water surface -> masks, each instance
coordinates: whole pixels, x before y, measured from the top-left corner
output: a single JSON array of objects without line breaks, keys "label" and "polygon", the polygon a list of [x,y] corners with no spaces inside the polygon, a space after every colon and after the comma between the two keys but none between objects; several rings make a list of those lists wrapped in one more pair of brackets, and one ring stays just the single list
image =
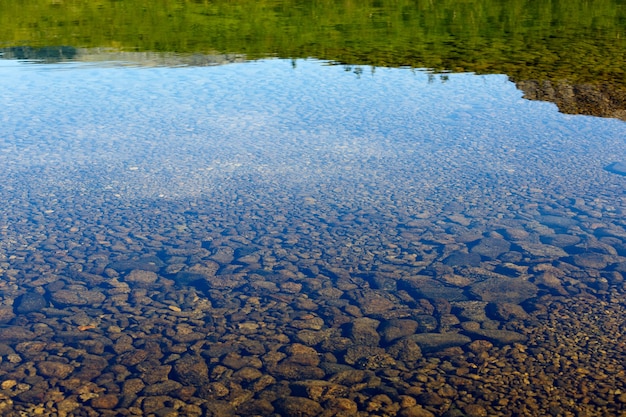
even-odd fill
[{"label": "water surface", "polygon": [[[260,38],[278,43],[267,27],[263,36],[210,49],[201,38],[177,33],[163,50],[133,34],[139,25],[122,26],[104,38],[81,1],[72,9],[33,3],[34,19],[62,37],[67,21],[78,22],[60,44],[38,39],[18,21],[21,44],[4,29],[5,59],[0,61],[0,197],[4,204],[0,214],[0,405],[3,415],[180,415],[357,416],[617,415],[625,409],[624,335],[626,252],[625,177],[620,175],[626,153],[625,128],[618,100],[621,73],[592,56],[579,68],[605,68],[593,77],[572,78],[555,64],[553,76],[516,78],[513,74],[540,74],[546,60],[529,65],[515,48],[501,48],[517,60],[518,73],[504,71],[500,58],[487,54],[490,71],[456,65],[485,49],[464,47],[469,40],[494,41],[495,25],[485,32],[455,23],[455,16],[510,23],[503,10],[486,1],[476,14],[454,14],[455,6],[398,8],[383,4],[320,14],[320,21],[344,20],[343,35],[295,53],[265,49],[256,56],[250,52]],[[415,45],[398,39],[384,48],[372,40],[344,49],[344,60],[315,48],[340,48],[360,30],[380,29],[388,16],[400,16],[437,34],[474,33],[451,43],[458,59],[432,64],[451,50],[437,46],[425,66],[418,59],[394,68],[406,56],[394,47]],[[541,12],[565,35],[578,23],[581,36],[598,46],[620,32],[621,6],[611,1],[594,7],[592,23],[565,7]],[[250,28],[234,6],[182,2],[153,9],[182,21],[202,9],[227,27]],[[310,15],[307,9],[257,2],[274,27],[310,27],[286,24]],[[117,2],[98,5],[102,13],[133,4]],[[589,49],[613,61],[615,49]],[[311,30],[292,40],[322,39]],[[544,34],[532,44],[553,45]],[[508,8],[516,17],[534,12]],[[361,12],[376,13],[358,25]]]}]

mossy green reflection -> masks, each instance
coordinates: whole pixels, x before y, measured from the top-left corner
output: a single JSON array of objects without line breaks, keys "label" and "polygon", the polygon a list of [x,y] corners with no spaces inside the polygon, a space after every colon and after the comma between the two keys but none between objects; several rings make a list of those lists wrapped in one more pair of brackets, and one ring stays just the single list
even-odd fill
[{"label": "mossy green reflection", "polygon": [[623,83],[626,77],[623,66],[626,56],[626,4],[621,0],[556,0],[545,2],[526,0],[439,0],[427,1],[405,0],[374,0],[363,2],[348,0],[262,0],[258,1],[158,0],[4,0],[0,17],[0,45],[4,47],[67,45],[77,47],[105,47],[128,51],[158,51],[182,53],[241,53],[252,59],[271,56],[290,58],[313,57],[345,63],[378,66],[404,66],[484,73],[506,73],[517,79],[565,79],[574,83],[605,81]]}]

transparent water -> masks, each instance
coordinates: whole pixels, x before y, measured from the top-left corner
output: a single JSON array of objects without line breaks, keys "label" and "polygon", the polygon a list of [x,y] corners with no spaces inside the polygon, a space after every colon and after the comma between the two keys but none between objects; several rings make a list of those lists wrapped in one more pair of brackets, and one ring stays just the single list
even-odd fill
[{"label": "transparent water", "polygon": [[625,127],[623,120],[561,114],[553,103],[526,100],[507,76],[331,65],[325,61],[269,59],[209,67],[143,67],[75,62],[41,65],[20,61],[0,61],[0,199],[1,263],[0,394],[2,411],[70,415],[613,415],[624,411],[624,314],[626,259],[625,178],[604,168],[626,158]]}]

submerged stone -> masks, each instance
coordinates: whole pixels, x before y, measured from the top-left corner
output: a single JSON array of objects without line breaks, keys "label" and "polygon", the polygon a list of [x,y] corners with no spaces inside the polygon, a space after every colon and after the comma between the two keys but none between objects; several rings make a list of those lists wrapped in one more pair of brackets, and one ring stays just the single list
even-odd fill
[{"label": "submerged stone", "polygon": [[387,349],[387,352],[393,357],[399,360],[406,362],[413,362],[418,360],[422,357],[422,353],[421,349],[415,340],[411,340],[411,339],[407,337],[399,340]]},{"label": "submerged stone", "polygon": [[493,329],[475,329],[477,330],[467,331],[472,335],[477,336],[498,344],[504,345],[509,344],[526,342],[527,338],[525,335],[513,331]]},{"label": "submerged stone", "polygon": [[458,251],[451,254],[443,260],[443,264],[450,266],[479,266],[481,261],[481,257],[479,253],[467,253]]},{"label": "submerged stone", "polygon": [[566,257],[569,255],[564,250],[557,246],[539,243],[527,242],[519,242],[520,247],[534,257],[545,258],[557,258]]},{"label": "submerged stone", "polygon": [[399,289],[404,290],[408,292],[415,297],[420,298],[425,298],[433,300],[441,299],[442,300],[451,301],[466,300],[467,298],[463,290],[464,289],[451,287],[444,284],[429,277],[421,276],[414,276],[416,277],[405,278],[399,281]]},{"label": "submerged stone", "polygon": [[15,312],[19,314],[26,314],[32,312],[36,312],[40,311],[48,305],[48,304],[43,295],[35,292],[28,292],[19,297],[16,301],[15,306]]},{"label": "submerged stone", "polygon": [[418,344],[422,351],[430,352],[437,351],[450,347],[461,346],[471,342],[471,339],[467,336],[457,333],[421,333],[409,337],[410,339]]},{"label": "submerged stone", "polygon": [[542,215],[539,219],[540,223],[553,228],[560,229],[566,229],[573,226],[577,225],[577,221],[569,217],[553,215]]},{"label": "submerged stone", "polygon": [[155,256],[150,256],[144,258],[132,260],[122,260],[111,263],[107,267],[112,269],[118,272],[125,272],[135,270],[142,270],[147,271],[158,272],[164,265],[162,260]]},{"label": "submerged stone", "polygon": [[322,406],[317,402],[307,398],[291,396],[279,399],[274,403],[274,405],[281,415],[287,417],[312,417],[321,414],[323,410]]},{"label": "submerged stone", "polygon": [[391,294],[385,291],[368,289],[356,289],[346,293],[347,297],[355,302],[355,304],[359,306],[364,314],[368,315],[377,314],[382,314],[397,307],[399,300]]},{"label": "submerged stone", "polygon": [[42,361],[37,364],[37,369],[41,375],[48,377],[63,379],[67,378],[73,371],[74,367],[69,364],[53,361]]},{"label": "submerged stone", "polygon": [[419,327],[419,323],[413,320],[405,319],[394,319],[383,322],[380,327],[379,331],[385,343],[389,343],[404,336],[408,336],[415,333]]},{"label": "submerged stone", "polygon": [[510,249],[510,243],[503,239],[499,238],[492,238],[490,237],[481,239],[476,246],[472,247],[471,253],[475,253],[490,259],[495,259],[502,254],[506,252]]},{"label": "submerged stone", "polygon": [[626,162],[614,162],[603,168],[607,171],[616,174],[624,176],[626,176]]},{"label": "submerged stone", "polygon": [[377,331],[377,328],[380,322],[376,320],[364,317],[362,318],[358,318],[348,325],[346,329],[346,336],[350,338],[356,345],[377,346],[380,341],[380,336]]},{"label": "submerged stone", "polygon": [[508,321],[514,319],[527,319],[529,316],[527,312],[519,305],[510,303],[503,303],[498,302],[494,303],[489,303],[486,308],[487,315],[497,320],[504,321]]},{"label": "submerged stone", "polygon": [[501,277],[493,277],[472,285],[470,291],[483,301],[492,302],[500,302],[518,304],[537,295],[538,289],[536,285],[528,281],[520,279]]},{"label": "submerged stone", "polygon": [[36,334],[33,332],[20,326],[9,326],[11,327],[0,328],[0,340],[4,343],[12,343],[19,342],[28,341],[32,340],[36,338]]},{"label": "submerged stone", "polygon": [[134,269],[126,276],[125,281],[141,286],[149,286],[157,281],[158,277],[156,273],[152,271],[146,270]]},{"label": "submerged stone", "polygon": [[346,397],[349,393],[349,388],[343,385],[323,380],[309,380],[305,381],[298,381],[289,385],[293,393],[300,397],[307,397],[310,399],[318,402],[337,397]]},{"label": "submerged stone", "polygon": [[0,323],[7,323],[11,321],[15,316],[13,309],[11,306],[0,306]]},{"label": "submerged stone", "polygon": [[107,297],[101,292],[97,290],[89,290],[85,287],[81,286],[75,286],[71,289],[65,289],[59,290],[51,294],[51,300],[54,305],[59,307],[74,306],[95,306],[101,304]]},{"label": "submerged stone", "polygon": [[173,369],[174,374],[179,381],[184,384],[199,387],[208,384],[209,380],[209,372],[208,367],[204,359],[197,355],[187,355],[175,362]]}]

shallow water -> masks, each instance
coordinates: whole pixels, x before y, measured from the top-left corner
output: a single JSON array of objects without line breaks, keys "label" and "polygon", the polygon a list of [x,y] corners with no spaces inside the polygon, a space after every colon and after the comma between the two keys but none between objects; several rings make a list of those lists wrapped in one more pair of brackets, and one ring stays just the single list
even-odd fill
[{"label": "shallow water", "polygon": [[208,67],[127,67],[114,62],[39,65],[20,61],[0,61],[0,165],[1,290],[0,406],[7,416],[20,411],[58,415],[616,415],[626,407],[623,343],[626,259],[625,178],[603,169],[626,156],[625,125],[621,120],[564,115],[553,104],[526,100],[506,75],[438,74],[422,70],[345,67],[321,61],[273,59]]}]

